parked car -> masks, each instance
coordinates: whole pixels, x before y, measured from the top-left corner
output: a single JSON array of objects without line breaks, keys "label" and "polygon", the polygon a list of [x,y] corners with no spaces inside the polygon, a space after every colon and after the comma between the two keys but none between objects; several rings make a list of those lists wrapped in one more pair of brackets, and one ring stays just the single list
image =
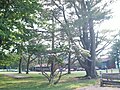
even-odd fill
[{"label": "parked car", "polygon": [[11,69],[12,72],[18,72],[18,69]]},{"label": "parked car", "polygon": [[82,68],[77,68],[77,71],[84,71],[86,69]]},{"label": "parked car", "polygon": [[99,70],[99,68],[97,67],[94,68],[97,70]]},{"label": "parked car", "polygon": [[[27,72],[27,69],[23,70],[26,72]],[[29,72],[31,71],[29,70],[28,70]]]},{"label": "parked car", "polygon": [[72,68],[69,70],[74,71],[76,71]]}]

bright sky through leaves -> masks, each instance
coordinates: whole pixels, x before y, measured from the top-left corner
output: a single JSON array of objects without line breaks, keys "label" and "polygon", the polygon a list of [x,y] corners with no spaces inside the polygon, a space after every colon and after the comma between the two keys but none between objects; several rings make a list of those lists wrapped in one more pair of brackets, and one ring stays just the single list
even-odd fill
[{"label": "bright sky through leaves", "polygon": [[120,0],[118,0],[109,7],[111,8],[113,13],[112,14],[112,18],[109,20],[104,21],[101,25],[100,27],[103,29],[107,29],[118,30],[120,29]]}]

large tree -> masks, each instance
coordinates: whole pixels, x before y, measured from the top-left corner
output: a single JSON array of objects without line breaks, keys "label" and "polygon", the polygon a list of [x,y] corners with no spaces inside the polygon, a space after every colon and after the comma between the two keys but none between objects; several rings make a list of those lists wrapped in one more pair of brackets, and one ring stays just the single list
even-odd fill
[{"label": "large tree", "polygon": [[[110,12],[111,11],[105,8],[111,3],[111,1],[107,2],[106,2],[103,0],[67,0],[64,1],[60,0],[59,1],[55,0],[51,0],[52,7],[53,5],[54,7],[50,10],[52,11],[52,15],[54,18],[59,24],[61,28],[61,32],[64,32],[70,40],[71,44],[72,44],[72,48],[75,52],[75,54],[79,62],[84,69],[85,67],[86,72],[86,76],[90,76],[90,77],[94,78],[98,75],[97,74],[95,70],[96,50],[95,52],[97,46],[96,37],[97,37],[96,34],[97,31],[94,27],[96,23],[100,23],[100,22],[110,18],[109,14]],[[77,37],[80,39],[75,40],[75,37]],[[88,51],[89,53],[91,55],[88,55]]]},{"label": "large tree", "polygon": [[[38,24],[39,23],[41,25],[43,21],[43,14],[42,16],[41,12],[43,13],[42,5],[39,2],[39,0],[1,0],[0,3],[0,47],[1,45],[0,51],[1,53],[12,52],[18,52],[20,56],[21,54],[20,63],[22,59],[22,52],[24,49],[23,43],[28,41],[29,40],[33,37],[34,24]],[[0,54],[1,55],[6,55],[4,54]],[[20,64],[19,66],[21,66]]]}]

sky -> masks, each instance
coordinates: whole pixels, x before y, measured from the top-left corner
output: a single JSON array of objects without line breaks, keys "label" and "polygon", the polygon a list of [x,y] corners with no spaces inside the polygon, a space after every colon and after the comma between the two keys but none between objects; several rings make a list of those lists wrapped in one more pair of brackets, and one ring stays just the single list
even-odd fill
[{"label": "sky", "polygon": [[111,8],[113,13],[112,14],[112,18],[103,22],[100,26],[100,28],[105,29],[110,29],[115,30],[113,29],[118,30],[120,30],[120,0],[117,0],[117,1],[113,3],[110,7]]},{"label": "sky", "polygon": [[[106,20],[103,22],[98,26],[100,30],[107,30],[105,29],[110,30],[115,30],[114,34],[113,32],[112,35],[117,33],[118,30],[120,30],[120,0],[118,0],[112,4],[110,4],[112,5],[108,7],[111,8],[113,13],[112,14],[112,18],[108,20]],[[108,55],[106,53],[110,50],[112,49],[110,49],[111,45],[111,44],[99,55]],[[110,38],[110,35],[108,35],[108,38]]]},{"label": "sky", "polygon": [[[106,20],[97,27],[98,28],[101,30],[107,29],[108,30],[118,30],[116,31],[120,30],[120,0],[117,0],[108,7],[111,8],[113,13],[112,14],[112,18],[108,20]],[[109,47],[108,47],[106,52],[105,50],[103,54],[107,52]],[[113,33],[111,34],[115,34],[117,33]],[[109,34],[108,37],[110,36]]]}]

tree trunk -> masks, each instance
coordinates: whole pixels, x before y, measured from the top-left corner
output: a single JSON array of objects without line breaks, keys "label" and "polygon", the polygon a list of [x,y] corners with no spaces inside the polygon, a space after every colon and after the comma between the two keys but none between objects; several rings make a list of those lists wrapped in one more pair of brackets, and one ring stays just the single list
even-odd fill
[{"label": "tree trunk", "polygon": [[[94,64],[95,56],[95,37],[93,27],[93,21],[92,23],[89,19],[88,21],[86,17],[87,15],[89,7],[88,9],[86,6],[86,2],[83,0],[81,2],[82,10],[83,8],[82,15],[83,19],[85,20],[83,26],[83,39],[84,43],[83,44],[84,46],[82,47],[86,50],[89,50],[90,52],[91,57],[87,57],[91,60],[87,60],[86,58],[85,63],[88,67],[85,67],[86,75],[86,77],[91,76],[89,77],[94,78],[94,75],[97,74],[93,72],[95,72],[94,68],[95,68]],[[89,30],[90,32],[90,37],[89,34]]]},{"label": "tree trunk", "polygon": [[26,74],[29,74],[29,60],[27,63]]},{"label": "tree trunk", "polygon": [[69,52],[68,61],[68,74],[71,74],[71,69],[70,71],[71,65],[71,52]]},{"label": "tree trunk", "polygon": [[31,55],[29,55],[27,63],[26,72],[26,74],[29,74],[29,69],[30,59]]},{"label": "tree trunk", "polygon": [[[85,28],[84,31],[86,33],[82,33],[86,35],[84,37],[87,39],[85,40],[84,40],[86,48],[83,48],[91,51],[90,52],[91,57],[88,58],[91,60],[84,60],[86,61],[86,65],[90,68],[85,68],[86,72],[86,76],[90,76],[92,78],[96,78],[97,77],[97,73],[95,69],[96,55],[95,49],[96,49],[95,34],[93,27],[93,21],[92,16],[89,16],[88,19],[87,23],[85,23],[85,26],[89,28]],[[86,4],[84,0],[82,0],[83,15],[83,18],[87,18],[86,17],[84,17],[88,15],[85,13],[90,12],[90,2],[88,1],[87,0]],[[89,31],[90,35],[88,38],[88,34],[87,34]],[[88,31],[86,30],[90,30]]]},{"label": "tree trunk", "polygon": [[0,47],[2,44],[2,37],[0,35]]},{"label": "tree trunk", "polygon": [[[117,52],[117,68],[118,68],[119,72],[120,73],[119,58],[118,58],[119,56]],[[118,52],[118,51],[117,51]]]},{"label": "tree trunk", "polygon": [[70,44],[70,40],[69,38],[68,45],[69,43],[69,47],[68,60],[68,74],[71,74],[71,69],[70,71],[71,65],[71,57]]},{"label": "tree trunk", "polygon": [[85,68],[86,74],[86,76],[84,77],[86,77],[90,76],[91,78],[91,73],[90,68]]},{"label": "tree trunk", "polygon": [[[54,60],[52,60],[51,63],[51,76],[53,76],[54,72]],[[52,50],[54,50],[54,32],[50,33],[52,34]]]},{"label": "tree trunk", "polygon": [[51,76],[55,75],[54,74],[54,62],[52,60],[51,65]]},{"label": "tree trunk", "polygon": [[22,56],[19,61],[19,69],[18,73],[22,73]]},{"label": "tree trunk", "polygon": [[27,62],[26,74],[29,74],[29,64]]},{"label": "tree trunk", "polygon": [[90,59],[91,61],[91,68],[90,66],[91,70],[91,76],[92,78],[96,78],[97,77],[97,73],[95,69],[96,58],[96,54],[95,50],[96,48],[95,37],[95,33],[93,27],[93,21],[91,17],[89,20],[89,27],[90,33],[91,47],[90,53],[91,55]]}]

